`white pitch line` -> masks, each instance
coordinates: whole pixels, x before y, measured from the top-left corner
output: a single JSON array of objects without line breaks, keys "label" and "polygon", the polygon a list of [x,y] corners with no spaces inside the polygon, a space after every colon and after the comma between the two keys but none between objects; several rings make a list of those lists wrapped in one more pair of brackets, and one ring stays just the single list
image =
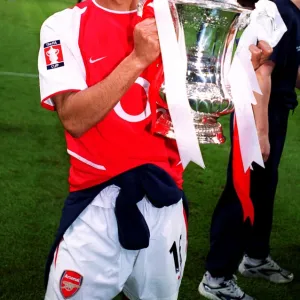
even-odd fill
[{"label": "white pitch line", "polygon": [[12,76],[23,77],[34,78],[38,78],[38,75],[36,74],[25,73],[9,72],[0,72],[0,77],[1,75],[4,76]]}]

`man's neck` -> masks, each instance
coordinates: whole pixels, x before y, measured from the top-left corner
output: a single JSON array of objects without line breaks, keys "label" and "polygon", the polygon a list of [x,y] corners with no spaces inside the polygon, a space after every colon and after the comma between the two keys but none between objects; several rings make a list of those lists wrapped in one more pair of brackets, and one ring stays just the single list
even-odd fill
[{"label": "man's neck", "polygon": [[300,0],[291,0],[296,6],[300,9]]},{"label": "man's neck", "polygon": [[137,6],[138,0],[95,0],[99,5],[111,10],[122,11],[128,11],[135,10]]}]

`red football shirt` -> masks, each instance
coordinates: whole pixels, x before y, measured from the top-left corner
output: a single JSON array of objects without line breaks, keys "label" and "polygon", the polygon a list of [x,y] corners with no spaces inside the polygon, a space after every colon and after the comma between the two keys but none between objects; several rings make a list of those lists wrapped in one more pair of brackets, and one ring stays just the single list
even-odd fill
[{"label": "red football shirt", "polygon": [[[133,49],[133,33],[136,11],[112,11],[100,6],[94,1],[89,0],[79,4],[73,8],[55,14],[46,20],[41,29],[41,46],[39,56],[39,63],[41,102],[43,107],[52,110],[56,109],[51,99],[54,95],[66,91],[79,91],[94,85],[102,80],[111,73],[124,58],[130,54]],[[180,188],[182,184],[182,174],[183,170],[175,141],[164,138],[150,133],[151,114],[147,95],[149,86],[147,77],[143,72],[114,108],[104,119],[79,138],[74,138],[66,131],[65,135],[71,164],[69,177],[70,189],[72,191],[83,189],[102,183],[125,171],[146,163],[152,163],[162,168],[171,175]]]}]

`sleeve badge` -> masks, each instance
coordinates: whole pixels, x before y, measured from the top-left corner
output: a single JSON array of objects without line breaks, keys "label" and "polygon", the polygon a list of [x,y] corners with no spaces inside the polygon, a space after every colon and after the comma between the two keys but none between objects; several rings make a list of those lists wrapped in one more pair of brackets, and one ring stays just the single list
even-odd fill
[{"label": "sleeve badge", "polygon": [[57,41],[48,42],[44,44],[44,51],[46,63],[47,70],[55,69],[64,66],[64,62],[62,49],[60,40],[55,40]]}]

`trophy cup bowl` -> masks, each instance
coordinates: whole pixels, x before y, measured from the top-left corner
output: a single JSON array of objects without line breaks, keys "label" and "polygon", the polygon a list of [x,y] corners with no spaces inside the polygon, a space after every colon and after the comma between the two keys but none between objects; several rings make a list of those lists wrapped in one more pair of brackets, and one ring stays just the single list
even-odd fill
[{"label": "trophy cup bowl", "polygon": [[[231,98],[230,87],[226,79],[227,74],[232,58],[233,50],[229,50],[229,46],[235,37],[235,33],[239,31],[239,26],[238,17],[240,13],[250,13],[250,11],[242,7],[235,0],[174,0],[177,15],[179,16],[172,19],[179,19],[185,35],[185,40],[187,56],[187,65],[186,84],[187,94],[193,117],[197,136],[200,144],[221,144],[225,142],[225,138],[223,134],[222,125],[218,122],[218,118],[224,115],[230,114],[234,109],[233,103]],[[167,113],[162,113],[158,119],[155,132],[171,138],[175,138],[170,117]],[[163,84],[160,90],[160,97],[166,102],[166,95]]]}]

